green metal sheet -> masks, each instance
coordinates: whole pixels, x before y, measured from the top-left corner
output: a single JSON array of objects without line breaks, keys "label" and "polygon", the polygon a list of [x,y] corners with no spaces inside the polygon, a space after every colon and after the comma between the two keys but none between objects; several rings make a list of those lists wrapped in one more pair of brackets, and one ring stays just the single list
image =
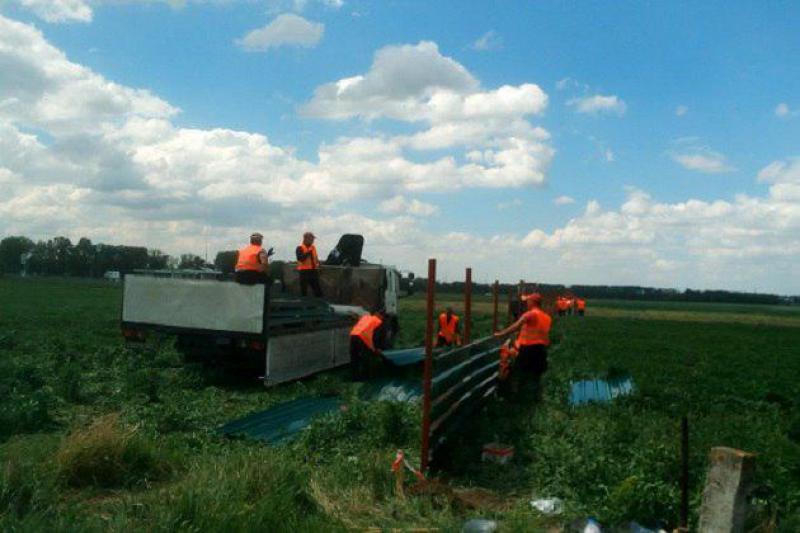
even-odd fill
[{"label": "green metal sheet", "polygon": [[254,413],[243,418],[230,422],[218,429],[218,432],[230,437],[242,437],[255,439],[271,444],[279,444],[290,440],[296,437],[298,433],[309,426],[314,418],[327,413],[338,411],[343,402],[337,397],[304,397],[287,402],[266,410]]}]

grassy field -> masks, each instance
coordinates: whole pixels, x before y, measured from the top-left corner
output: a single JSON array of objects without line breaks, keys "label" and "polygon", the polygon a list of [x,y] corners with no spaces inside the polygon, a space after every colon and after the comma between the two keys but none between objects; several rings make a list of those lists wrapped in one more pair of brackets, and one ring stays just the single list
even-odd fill
[{"label": "grassy field", "polygon": [[[701,304],[589,301],[586,318],[570,317],[555,322],[551,363],[541,404],[499,400],[477,418],[458,443],[447,476],[452,487],[486,489],[477,510],[439,493],[396,500],[389,466],[398,447],[418,458],[419,413],[415,405],[359,401],[359,385],[348,383],[346,370],[325,373],[309,380],[265,390],[256,379],[182,360],[168,343],[153,352],[126,350],[120,338],[118,324],[121,293],[117,286],[80,282],[0,278],[0,530],[127,531],[331,531],[371,527],[430,528],[456,532],[467,518],[479,516],[497,519],[503,531],[538,531],[592,515],[606,525],[660,519],[675,524],[678,504],[679,418],[683,414],[690,416],[692,506],[697,510],[709,447],[722,444],[757,452],[757,504],[753,520],[760,530],[800,531],[800,313],[790,308]],[[319,420],[293,444],[276,447],[219,438],[212,430],[232,418],[300,396],[334,391],[348,399],[348,411]],[[572,408],[566,403],[570,380],[628,372],[637,386],[634,395],[610,404]],[[402,344],[411,345],[422,341],[422,299],[417,297],[402,301]],[[480,463],[480,444],[496,439],[514,444],[518,453],[509,467]],[[555,518],[540,517],[528,505],[530,498],[556,496],[566,501],[565,515]],[[475,329],[479,335],[489,332],[491,303],[483,296],[475,299]],[[457,297],[444,295],[439,301],[457,303]]]}]

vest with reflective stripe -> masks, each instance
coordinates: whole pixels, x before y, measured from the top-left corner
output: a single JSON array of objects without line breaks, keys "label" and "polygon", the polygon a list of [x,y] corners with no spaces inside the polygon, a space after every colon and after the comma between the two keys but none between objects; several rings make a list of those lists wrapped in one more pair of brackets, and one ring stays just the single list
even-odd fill
[{"label": "vest with reflective stripe", "polygon": [[374,340],[374,333],[376,329],[382,325],[382,321],[379,317],[372,315],[363,315],[352,329],[350,333],[351,336],[356,336],[362,339],[365,344],[372,350],[375,351]]},{"label": "vest with reflective stripe", "polygon": [[452,314],[449,322],[447,318],[447,313],[441,313],[439,317],[439,334],[449,342],[453,343],[456,333],[456,329],[459,319],[458,315]]},{"label": "vest with reflective stripe", "polygon": [[235,269],[237,271],[261,271],[261,263],[259,262],[258,255],[262,250],[262,246],[258,245],[250,245],[243,248],[238,251],[238,257]]},{"label": "vest with reflective stripe", "polygon": [[518,336],[517,343],[520,346],[533,345],[550,345],[549,332],[552,320],[548,314],[539,308],[535,308],[528,311],[521,316],[524,320],[522,328]]},{"label": "vest with reflective stripe", "polygon": [[316,249],[314,245],[308,246],[301,244],[300,246],[302,254],[307,254],[310,250],[311,254],[302,261],[298,262],[297,270],[311,270],[319,268],[319,262]]}]

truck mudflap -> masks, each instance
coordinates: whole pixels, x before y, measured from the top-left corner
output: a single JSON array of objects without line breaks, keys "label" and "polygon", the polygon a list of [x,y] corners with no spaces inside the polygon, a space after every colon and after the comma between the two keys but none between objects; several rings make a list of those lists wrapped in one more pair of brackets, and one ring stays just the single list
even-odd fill
[{"label": "truck mudflap", "polygon": [[264,378],[264,386],[272,386],[277,384],[302,378],[321,371],[349,364],[349,334],[350,326],[295,333],[270,337],[267,342],[266,357],[266,372]]}]

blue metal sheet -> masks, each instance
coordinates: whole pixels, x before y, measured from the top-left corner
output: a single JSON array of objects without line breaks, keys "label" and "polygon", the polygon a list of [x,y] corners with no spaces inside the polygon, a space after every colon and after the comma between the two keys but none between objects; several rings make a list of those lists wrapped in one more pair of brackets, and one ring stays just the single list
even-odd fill
[{"label": "blue metal sheet", "polygon": [[628,395],[633,392],[633,384],[630,378],[607,380],[584,380],[573,382],[570,392],[569,403],[574,406],[582,405],[592,402],[607,402],[618,397]]},{"label": "blue metal sheet", "polygon": [[418,348],[387,350],[383,352],[385,358],[396,366],[406,366],[415,364],[424,361],[425,357],[425,347],[418,347]]},{"label": "blue metal sheet", "polygon": [[338,411],[343,402],[337,397],[305,397],[284,403],[272,408],[252,414],[240,419],[232,421],[218,429],[218,432],[231,437],[246,437],[272,444],[276,444],[288,441],[297,436],[299,432],[309,426],[314,418],[326,413]]}]

